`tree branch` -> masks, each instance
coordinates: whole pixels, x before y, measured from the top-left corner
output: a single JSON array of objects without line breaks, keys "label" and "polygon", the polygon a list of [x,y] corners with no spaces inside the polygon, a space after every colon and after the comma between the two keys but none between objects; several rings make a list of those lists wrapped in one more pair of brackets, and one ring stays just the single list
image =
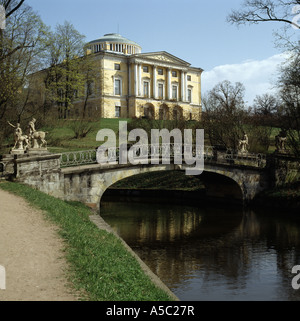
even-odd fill
[{"label": "tree branch", "polygon": [[21,49],[27,48],[31,48],[35,46],[33,45],[23,45],[21,46],[22,45],[18,46],[8,53],[0,57],[0,62],[6,59],[11,56],[16,52]]},{"label": "tree branch", "polygon": [[[19,5],[17,5],[10,11],[6,14],[6,18],[8,18],[10,16],[17,10],[21,7],[25,0],[21,0],[18,4]],[[5,8],[6,10],[9,5],[11,1],[12,0],[9,0],[6,5]]]}]

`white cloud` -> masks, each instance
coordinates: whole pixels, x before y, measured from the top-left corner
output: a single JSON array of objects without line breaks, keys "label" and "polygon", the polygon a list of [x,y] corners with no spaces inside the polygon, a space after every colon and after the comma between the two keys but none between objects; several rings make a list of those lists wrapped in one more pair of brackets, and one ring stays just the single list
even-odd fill
[{"label": "white cloud", "polygon": [[266,93],[275,92],[274,86],[278,76],[278,67],[284,62],[287,57],[287,54],[277,54],[266,59],[258,61],[259,60],[248,60],[239,64],[225,65],[221,65],[214,68],[210,71],[204,72],[202,78],[202,91],[204,95],[209,90],[210,90],[221,81],[228,80],[233,83],[240,82],[244,85],[246,90],[245,95],[245,100],[249,106],[251,105],[256,95],[260,95]]}]

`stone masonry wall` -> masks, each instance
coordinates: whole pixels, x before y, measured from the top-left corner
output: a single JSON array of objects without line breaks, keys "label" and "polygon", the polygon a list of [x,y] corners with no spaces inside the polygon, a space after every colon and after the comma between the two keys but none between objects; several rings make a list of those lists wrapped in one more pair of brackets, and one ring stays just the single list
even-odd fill
[{"label": "stone masonry wall", "polygon": [[63,182],[60,165],[60,154],[49,154],[42,155],[20,155],[16,156],[14,160],[15,166],[15,177],[16,181],[23,183],[39,190],[48,194],[49,195],[63,199],[64,199],[63,186]]}]

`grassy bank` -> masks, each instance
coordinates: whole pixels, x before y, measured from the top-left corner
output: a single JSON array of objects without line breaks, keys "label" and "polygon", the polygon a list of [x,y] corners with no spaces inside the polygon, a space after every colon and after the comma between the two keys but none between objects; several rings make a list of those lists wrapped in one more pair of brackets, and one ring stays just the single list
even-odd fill
[{"label": "grassy bank", "polygon": [[[117,134],[119,130],[119,121],[131,121],[127,119],[102,119],[98,121],[84,121],[62,120],[57,121],[56,123],[43,128],[41,129],[49,133],[47,138],[48,142],[49,151],[58,153],[63,152],[81,150],[86,150],[98,148],[100,143],[96,141],[96,137],[99,130],[104,129],[111,129]],[[87,132],[86,135],[83,133]]]},{"label": "grassy bank", "polygon": [[70,266],[69,277],[75,288],[84,293],[83,300],[96,301],[170,301],[171,299],[164,291],[157,287],[143,271],[135,258],[127,250],[119,239],[112,234],[99,229],[90,221],[89,217],[92,213],[89,208],[80,203],[65,202],[30,188],[21,184],[15,183],[5,182],[0,184],[0,188],[18,195],[24,198],[33,206],[42,210],[45,214],[45,218],[56,224],[59,228],[59,234],[65,242],[65,254]]},{"label": "grassy bank", "polygon": [[291,210],[299,212],[300,204],[300,182],[295,182],[295,183],[267,190],[259,194],[254,201],[254,204],[276,208],[282,208],[287,210]]}]

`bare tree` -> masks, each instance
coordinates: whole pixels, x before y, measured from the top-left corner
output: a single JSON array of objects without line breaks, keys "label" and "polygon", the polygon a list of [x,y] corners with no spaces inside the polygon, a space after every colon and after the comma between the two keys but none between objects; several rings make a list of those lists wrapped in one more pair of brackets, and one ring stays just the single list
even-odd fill
[{"label": "bare tree", "polygon": [[262,95],[257,95],[254,100],[253,108],[255,113],[260,115],[269,116],[277,112],[278,111],[279,103],[277,98],[273,95],[266,93]]},{"label": "bare tree", "polygon": [[291,19],[293,7],[300,4],[300,0],[291,0],[287,1],[279,0],[245,0],[243,6],[245,9],[240,11],[234,10],[232,12],[228,17],[228,21],[234,23],[238,24],[266,22],[281,22],[286,23],[293,26],[298,29],[300,29],[300,25],[295,19]]},{"label": "bare tree", "polygon": [[216,85],[203,100],[204,110],[203,120],[204,128],[209,137],[211,145],[219,145],[225,148],[237,149],[239,139],[243,136],[243,122],[246,114],[244,100],[245,87],[240,83],[232,84],[227,80]]},{"label": "bare tree", "polygon": [[285,50],[294,50],[298,46],[299,38],[297,38],[296,32],[299,32],[300,26],[300,19],[299,15],[300,11],[300,0],[245,0],[240,10],[232,10],[231,14],[229,14],[227,18],[228,22],[238,25],[248,24],[255,24],[267,22],[278,22],[279,29],[274,32],[275,38],[275,43],[278,47],[282,47]]},{"label": "bare tree", "polygon": [[300,57],[299,50],[297,54],[295,53],[282,69],[281,76],[279,80],[280,95],[283,102],[283,114],[282,118],[284,121],[283,126],[287,131],[288,143],[292,151],[295,155],[300,156]]}]

